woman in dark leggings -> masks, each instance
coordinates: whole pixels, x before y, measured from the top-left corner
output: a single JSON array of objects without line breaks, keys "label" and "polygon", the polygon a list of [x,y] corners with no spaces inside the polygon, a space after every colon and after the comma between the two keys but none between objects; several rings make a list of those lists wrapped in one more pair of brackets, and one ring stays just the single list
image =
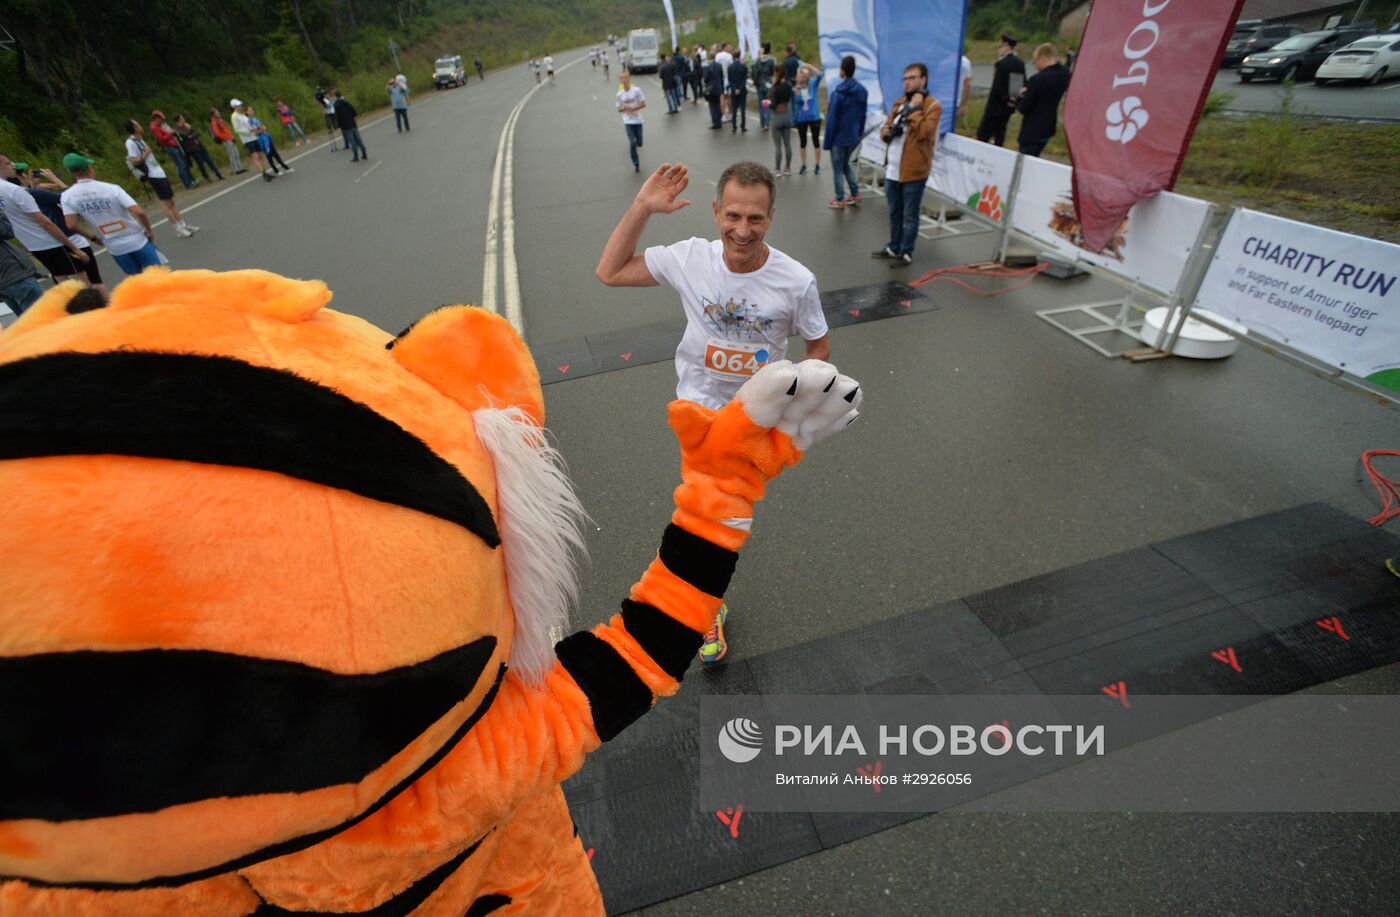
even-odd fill
[{"label": "woman in dark leggings", "polygon": [[775,176],[791,175],[792,150],[791,139],[792,114],[791,109],[793,95],[792,86],[787,82],[783,67],[776,67],[774,75],[774,82],[769,90],[766,102],[769,106],[771,118],[769,125],[775,148]]}]

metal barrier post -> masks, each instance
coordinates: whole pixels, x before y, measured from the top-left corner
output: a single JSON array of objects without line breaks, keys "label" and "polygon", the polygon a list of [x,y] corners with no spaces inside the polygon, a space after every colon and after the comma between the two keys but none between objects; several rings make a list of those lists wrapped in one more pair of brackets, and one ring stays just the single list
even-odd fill
[{"label": "metal barrier post", "polygon": [[1009,190],[1003,208],[1001,232],[998,248],[998,255],[996,261],[1004,264],[1008,249],[1016,201],[1019,194],[1019,188],[1024,158],[1024,154],[1018,153],[1016,158]]}]

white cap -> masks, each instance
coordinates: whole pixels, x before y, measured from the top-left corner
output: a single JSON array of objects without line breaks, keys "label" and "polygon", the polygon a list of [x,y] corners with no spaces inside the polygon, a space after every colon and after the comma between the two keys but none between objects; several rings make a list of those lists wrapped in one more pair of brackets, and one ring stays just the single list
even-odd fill
[{"label": "white cap", "polygon": [[235,108],[241,107],[244,103],[240,100],[236,98],[230,99],[230,107]]}]

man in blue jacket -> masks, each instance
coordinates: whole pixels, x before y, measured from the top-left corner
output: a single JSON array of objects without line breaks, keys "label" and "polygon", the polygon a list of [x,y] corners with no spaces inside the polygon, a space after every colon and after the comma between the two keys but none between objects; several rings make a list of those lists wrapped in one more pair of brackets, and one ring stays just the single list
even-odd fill
[{"label": "man in blue jacket", "polygon": [[[835,198],[827,205],[835,209],[860,203],[855,171],[849,162],[861,140],[866,118],[868,90],[855,78],[856,61],[853,55],[846,55],[840,63],[841,81],[831,93],[827,117],[827,129],[822,148],[832,151]],[[847,201],[843,187],[843,176],[849,185],[851,197]]]}]

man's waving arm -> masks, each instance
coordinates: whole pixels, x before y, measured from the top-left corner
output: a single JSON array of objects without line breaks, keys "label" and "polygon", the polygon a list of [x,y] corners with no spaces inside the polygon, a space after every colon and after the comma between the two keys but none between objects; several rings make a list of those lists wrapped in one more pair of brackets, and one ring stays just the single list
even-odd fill
[{"label": "man's waving arm", "polygon": [[688,185],[688,168],[682,164],[663,164],[647,180],[639,191],[608,240],[595,273],[608,286],[653,286],[659,284],[647,267],[644,254],[637,251],[638,242],[650,216],[656,213],[672,213],[688,205],[690,200],[676,200]]}]

